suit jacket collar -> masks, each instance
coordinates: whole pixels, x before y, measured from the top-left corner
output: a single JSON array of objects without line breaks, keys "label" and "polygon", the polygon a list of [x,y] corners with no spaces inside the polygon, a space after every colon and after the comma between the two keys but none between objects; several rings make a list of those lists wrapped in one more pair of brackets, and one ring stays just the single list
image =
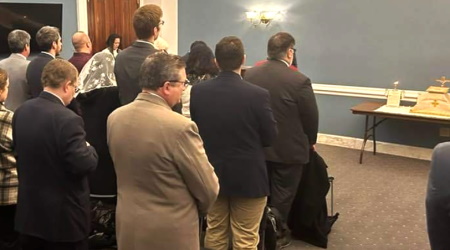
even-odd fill
[{"label": "suit jacket collar", "polygon": [[167,103],[163,98],[158,95],[154,93],[150,93],[146,92],[147,93],[140,92],[142,93],[139,93],[136,99],[137,100],[139,100],[149,102],[163,107],[169,109],[167,110],[171,110],[171,109]]},{"label": "suit jacket collar", "polygon": [[40,57],[47,57],[53,59],[57,58],[51,54],[47,52],[43,52],[45,51],[41,52],[41,53],[37,55]]},{"label": "suit jacket collar", "polygon": [[42,98],[50,101],[61,105],[64,106],[65,106],[62,101],[63,100],[59,98],[53,94],[46,91],[42,91],[39,96],[39,98]]},{"label": "suit jacket collar", "polygon": [[242,80],[242,77],[238,74],[232,71],[221,71],[220,73],[219,71],[218,77],[224,77],[237,79]]},{"label": "suit jacket collar", "polygon": [[272,60],[268,60],[268,64],[274,65],[278,65],[283,66],[287,68],[289,68],[289,67],[286,63],[286,62],[278,60],[272,59],[274,60],[270,59]]},{"label": "suit jacket collar", "polygon": [[132,46],[140,48],[146,48],[157,49],[149,42],[148,42],[134,41]]},{"label": "suit jacket collar", "polygon": [[26,57],[19,53],[12,53],[10,56],[10,58],[18,59],[23,60],[27,60]]}]

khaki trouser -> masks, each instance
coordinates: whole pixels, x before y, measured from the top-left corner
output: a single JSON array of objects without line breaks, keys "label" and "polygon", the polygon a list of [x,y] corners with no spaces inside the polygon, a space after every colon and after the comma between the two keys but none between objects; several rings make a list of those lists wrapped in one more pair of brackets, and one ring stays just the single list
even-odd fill
[{"label": "khaki trouser", "polygon": [[[259,241],[259,234],[258,236],[259,227],[267,201],[267,197],[257,198],[240,198],[219,196],[207,216],[207,222],[208,226],[205,239],[205,247],[214,250],[228,250],[229,239],[232,237],[233,250],[248,249],[256,249]],[[231,229],[232,236],[230,233]]]}]

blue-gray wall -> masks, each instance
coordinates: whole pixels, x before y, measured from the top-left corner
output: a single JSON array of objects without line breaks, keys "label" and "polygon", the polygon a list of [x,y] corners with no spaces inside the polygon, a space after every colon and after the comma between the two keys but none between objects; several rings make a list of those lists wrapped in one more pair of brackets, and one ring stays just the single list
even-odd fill
[{"label": "blue-gray wall", "polygon": [[[395,80],[400,80],[400,87],[404,89],[425,90],[428,85],[434,84],[434,79],[444,75],[450,76],[450,33],[446,32],[448,24],[447,10],[450,9],[450,0],[422,1],[400,0],[350,0],[337,2],[329,0],[282,0],[274,1],[254,0],[250,1],[230,0],[179,0],[179,53],[184,54],[194,40],[204,40],[213,50],[216,43],[224,36],[235,35],[243,40],[247,56],[247,66],[266,57],[266,45],[269,37],[280,30],[290,32],[297,40],[297,52],[299,68],[316,83],[320,83],[388,88]],[[317,95],[320,112],[320,132],[330,134],[357,137],[363,137],[364,116],[352,115],[349,109],[353,106],[368,99],[335,96]],[[447,139],[438,136],[440,125],[394,120],[388,120],[377,129],[379,141],[432,148],[436,144]],[[276,10],[286,11],[281,21],[275,21],[267,27],[253,27],[245,18],[245,12],[253,9]]]},{"label": "blue-gray wall", "polygon": [[[68,59],[72,56],[73,48],[71,42],[71,37],[74,32],[77,31],[77,14],[76,10],[77,8],[76,4],[76,0],[1,0],[1,2],[27,3],[54,3],[63,4],[63,12],[62,19],[63,17],[62,26],[62,32],[63,50],[61,54],[62,58]],[[34,40],[36,34],[30,34]]]}]

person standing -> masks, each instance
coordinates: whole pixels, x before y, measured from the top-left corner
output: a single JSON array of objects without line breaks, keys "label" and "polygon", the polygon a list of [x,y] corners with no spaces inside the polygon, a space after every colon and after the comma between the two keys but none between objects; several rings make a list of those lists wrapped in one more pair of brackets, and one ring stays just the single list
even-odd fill
[{"label": "person standing", "polygon": [[120,100],[122,105],[126,105],[134,100],[141,90],[139,86],[139,72],[142,64],[148,56],[158,51],[154,45],[154,41],[158,38],[161,28],[164,23],[162,19],[163,13],[159,6],[153,4],[149,4],[141,7],[136,10],[133,17],[133,28],[138,39],[130,46],[117,54],[114,71],[116,78],[119,91]]},{"label": "person standing", "polygon": [[18,250],[19,246],[18,241],[19,237],[18,233],[14,230],[14,219],[17,201],[18,181],[16,162],[13,152],[12,139],[12,122],[13,112],[5,108],[4,104],[3,104],[8,95],[9,81],[7,73],[5,70],[0,68],[0,249],[5,250]]},{"label": "person standing", "polygon": [[185,64],[179,56],[162,53],[155,53],[145,60],[140,71],[139,81],[142,91],[133,102],[117,109],[107,119],[107,141],[117,176],[118,196],[116,214],[116,232],[119,249],[136,250],[158,249],[159,250],[186,249],[199,250],[199,215],[204,216],[215,201],[219,188],[218,180],[204,150],[202,141],[195,123],[170,109],[178,102],[185,87],[186,81]]},{"label": "person standing", "polygon": [[30,98],[30,92],[26,77],[26,72],[28,65],[31,62],[26,59],[30,54],[30,35],[26,31],[20,30],[12,30],[8,36],[8,43],[11,53],[9,57],[0,61],[0,67],[7,71],[10,84],[8,97],[5,101],[5,107],[13,112],[24,102]]},{"label": "person standing", "polygon": [[258,230],[269,193],[269,183],[264,156],[263,147],[270,146],[276,135],[276,125],[270,105],[270,97],[268,91],[244,81],[240,75],[242,66],[245,60],[244,48],[240,39],[231,35],[220,40],[215,49],[216,59],[220,72],[217,78],[193,85],[191,92],[191,118],[198,125],[200,134],[205,143],[205,149],[219,179],[221,186],[220,195],[207,216],[207,228],[205,240],[205,247],[210,249],[227,250],[230,237],[232,239],[233,249],[256,249],[259,241]]},{"label": "person standing", "polygon": [[62,42],[59,30],[58,28],[50,26],[44,26],[37,32],[36,37],[36,41],[39,47],[42,51],[30,63],[27,68],[26,74],[26,78],[30,89],[31,95],[31,99],[39,96],[43,89],[41,81],[42,72],[47,63],[54,59],[58,56],[62,49]]},{"label": "person standing", "polygon": [[[280,213],[284,221],[284,228],[288,229],[286,223],[297,188],[301,179],[303,166],[309,162],[309,152],[316,144],[318,129],[318,110],[310,79],[303,74],[289,68],[293,61],[295,50],[295,39],[289,33],[279,32],[269,39],[267,48],[268,62],[247,70],[245,76],[246,80],[269,91],[271,98],[271,106],[273,110],[279,133],[272,146],[266,149],[266,159],[271,185],[271,195],[269,201],[269,205],[276,208]],[[283,247],[290,244],[290,233],[286,229],[279,241],[279,245]]]},{"label": "person standing", "polygon": [[79,73],[80,73],[84,66],[89,60],[92,56],[92,43],[88,35],[82,31],[78,31],[73,34],[72,39],[72,44],[75,50],[72,57],[68,60],[70,62],[76,67]]},{"label": "person standing", "polygon": [[18,200],[15,224],[15,228],[21,235],[21,245],[23,250],[33,249],[65,249],[84,250],[88,249],[87,237],[89,232],[90,218],[90,210],[88,176],[97,167],[97,155],[95,149],[86,142],[83,121],[81,117],[77,115],[66,107],[74,97],[78,87],[78,71],[70,62],[60,59],[53,59],[45,66],[42,73],[42,80],[44,89],[38,97],[26,102],[16,110],[12,121],[14,149],[16,153],[19,181]]}]

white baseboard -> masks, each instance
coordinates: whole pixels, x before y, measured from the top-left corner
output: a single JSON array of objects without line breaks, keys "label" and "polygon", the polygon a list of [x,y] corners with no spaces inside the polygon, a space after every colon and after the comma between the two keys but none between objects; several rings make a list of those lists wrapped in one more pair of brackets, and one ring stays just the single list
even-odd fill
[{"label": "white baseboard", "polygon": [[[377,153],[381,153],[423,160],[431,160],[432,149],[402,145],[377,141]],[[319,133],[318,138],[318,143],[329,145],[342,147],[360,150],[364,139],[342,136],[334,135]],[[365,147],[365,151],[373,151],[373,144],[371,140],[368,140]]]}]

